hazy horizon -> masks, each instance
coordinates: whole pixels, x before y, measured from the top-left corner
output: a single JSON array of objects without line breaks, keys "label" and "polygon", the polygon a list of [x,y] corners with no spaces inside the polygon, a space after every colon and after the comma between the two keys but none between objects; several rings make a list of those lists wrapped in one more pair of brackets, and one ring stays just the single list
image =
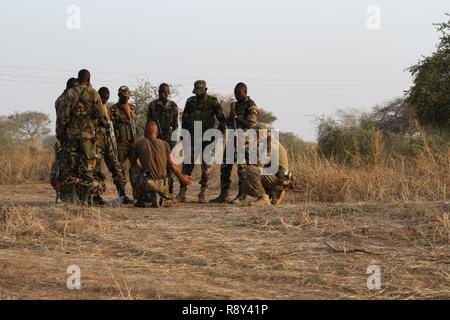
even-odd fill
[{"label": "hazy horizon", "polygon": [[[331,0],[311,1],[221,1],[217,0],[129,1],[125,3],[114,1],[25,1],[6,0],[0,14],[0,35],[5,44],[0,56],[0,81],[3,92],[9,92],[0,115],[33,110],[49,113],[54,120],[54,101],[64,88],[66,80],[83,67],[91,70],[93,87],[108,86],[111,91],[111,100],[115,100],[118,87],[123,84],[133,87],[139,79],[149,80],[154,86],[164,81],[177,86],[180,93],[175,100],[181,109],[191,93],[194,80],[207,80],[210,92],[225,95],[232,94],[235,83],[243,81],[248,84],[249,94],[258,106],[274,113],[279,119],[274,125],[282,131],[292,131],[308,142],[315,139],[314,118],[321,115],[333,115],[337,109],[356,109],[365,110],[399,96],[410,87],[411,78],[406,68],[434,50],[439,37],[432,23],[448,20],[444,13],[449,11],[448,1],[401,0],[359,1],[344,0],[337,3]],[[81,29],[71,30],[67,26],[67,9],[71,4],[80,7]],[[367,26],[367,8],[375,4],[380,10],[380,29],[370,30]]]}]

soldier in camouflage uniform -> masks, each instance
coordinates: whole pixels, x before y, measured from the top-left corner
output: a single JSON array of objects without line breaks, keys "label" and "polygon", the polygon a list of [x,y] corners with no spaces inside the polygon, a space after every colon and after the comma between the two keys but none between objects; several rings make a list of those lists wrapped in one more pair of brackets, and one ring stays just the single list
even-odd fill
[{"label": "soldier in camouflage uniform", "polygon": [[[202,139],[202,137],[194,137],[194,122],[198,121],[202,122],[202,133],[209,129],[214,128],[216,120],[219,122],[219,129],[224,131],[226,127],[226,120],[221,106],[217,98],[209,95],[207,95],[207,90],[206,81],[200,80],[195,82],[193,93],[196,95],[187,100],[185,108],[182,117],[182,128],[187,130],[190,132],[192,141],[191,154],[192,158],[190,164],[184,164],[182,170],[183,174],[190,176],[195,165],[193,160],[194,158],[194,139]],[[198,195],[198,199],[200,203],[206,203],[205,193],[206,193],[208,186],[210,166],[203,162],[201,166],[202,172],[200,183],[201,187],[201,191]],[[180,191],[177,197],[177,202],[186,202],[186,192],[187,188],[184,184],[180,186]],[[205,141],[203,144],[203,149],[210,143]]]},{"label": "soldier in camouflage uniform", "polygon": [[[103,123],[99,123],[96,139],[97,147],[97,162],[95,172],[95,177],[101,187],[96,190],[93,194],[93,204],[98,205],[104,205],[105,203],[101,196],[104,191],[102,186],[106,184],[106,177],[102,171],[102,159],[113,176],[113,181],[118,191],[124,189],[123,185],[124,181],[120,164],[118,160],[117,151],[114,147],[114,144],[116,144],[115,137],[110,135],[109,131],[111,128],[110,126],[106,127]],[[98,92],[102,100],[106,123],[110,124],[110,117],[107,105],[110,95],[109,89],[105,87],[101,87]]]},{"label": "soldier in camouflage uniform", "polygon": [[129,164],[135,143],[136,143],[136,115],[134,106],[128,103],[131,96],[131,92],[127,86],[121,86],[118,91],[119,101],[110,108],[110,115],[114,127],[118,150],[118,159],[122,170],[123,182],[124,183],[116,185],[118,193],[124,204],[130,204],[134,202],[126,195],[125,188],[127,180],[127,173],[129,170]]},{"label": "soldier in camouflage uniform", "polygon": [[64,115],[61,120],[61,124],[67,136],[68,149],[69,155],[69,167],[68,182],[71,192],[71,202],[78,202],[77,188],[77,184],[80,183],[80,195],[79,199],[82,204],[89,204],[90,195],[95,182],[94,177],[94,173],[96,162],[96,146],[95,141],[96,133],[96,129],[98,122],[104,121],[103,106],[101,99],[97,91],[92,88],[90,84],[90,73],[86,70],[81,70],[78,74],[78,78],[79,86],[71,89],[66,92],[65,103],[66,105]]},{"label": "soldier in camouflage uniform", "polygon": [[[271,137],[269,127],[263,123],[254,128],[258,130],[258,142],[262,140],[267,142],[268,146],[267,150],[269,155],[274,152],[278,152],[279,167],[276,174],[262,175],[261,173],[262,165],[258,164],[254,165],[246,165],[242,173],[243,181],[243,190],[248,195],[257,198],[257,200],[250,203],[251,206],[262,207],[271,205],[279,205],[285,197],[287,190],[295,188],[293,175],[289,170],[289,164],[287,151],[282,144],[277,141],[274,145],[276,150],[271,150]],[[237,204],[241,204],[245,203],[244,199],[239,199],[234,202]],[[271,165],[269,162],[266,167]]]},{"label": "soldier in camouflage uniform", "polygon": [[78,82],[76,78],[70,78],[66,84],[66,88],[63,92],[57,99],[55,103],[56,119],[56,136],[59,142],[59,145],[55,145],[55,159],[52,166],[51,183],[57,193],[57,201],[60,199],[65,202],[70,200],[70,188],[66,182],[68,175],[69,168],[68,167],[67,139],[61,122],[64,116],[65,106],[66,108],[65,101],[66,92],[72,88],[78,86]]},{"label": "soldier in camouflage uniform", "polygon": [[[147,122],[153,121],[157,123],[159,129],[158,130],[159,138],[169,143],[171,151],[178,141],[172,141],[171,137],[173,132],[178,129],[178,108],[177,104],[169,99],[170,93],[170,88],[168,84],[164,83],[159,86],[158,94],[159,92],[159,98],[149,103],[147,115]],[[170,169],[168,172],[169,186],[169,192],[173,194],[173,185],[174,181],[172,173]]]},{"label": "soldier in camouflage uniform", "polygon": [[[244,131],[254,127],[257,121],[258,111],[255,103],[247,94],[247,86],[241,82],[236,85],[234,92],[237,102],[231,104],[230,109],[230,114],[227,120],[227,127],[233,129],[241,129]],[[231,175],[233,164],[227,164],[225,160],[226,156],[226,149],[224,152],[224,160],[221,169],[221,192],[218,197],[210,201],[212,203],[225,203],[229,202],[229,191],[231,187]],[[238,175],[239,179],[238,188],[238,194],[235,200],[244,200],[246,195],[245,194],[243,186],[243,172],[245,168],[245,165],[238,164]]]}]

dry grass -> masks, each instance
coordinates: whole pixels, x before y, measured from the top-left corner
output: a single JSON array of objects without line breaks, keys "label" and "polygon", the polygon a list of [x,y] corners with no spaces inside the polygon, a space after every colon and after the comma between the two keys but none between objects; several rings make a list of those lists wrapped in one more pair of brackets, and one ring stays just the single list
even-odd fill
[{"label": "dry grass", "polygon": [[[6,188],[2,190],[0,222],[0,267],[2,274],[0,281],[0,298],[54,298],[171,299],[201,299],[210,298],[243,299],[247,298],[270,299],[336,298],[341,299],[450,299],[450,268],[449,205],[445,203],[346,203],[328,204],[299,202],[299,198],[292,194],[284,206],[273,209],[258,210],[242,207],[189,204],[171,209],[101,209],[51,205],[52,193],[49,187],[36,201],[36,205],[31,206],[24,204],[36,190],[46,188],[41,185],[27,187],[13,202],[4,196]],[[73,264],[79,265],[82,273],[82,290],[68,290],[65,285],[67,277],[66,268]],[[366,269],[370,265],[379,265],[382,273],[382,290],[368,290]],[[334,252],[325,243],[350,252],[355,248],[361,248],[368,252],[340,253]],[[194,200],[197,190],[190,190],[190,200]]]},{"label": "dry grass", "polygon": [[9,185],[24,184],[34,182],[42,182],[49,181],[51,166],[54,154],[52,150],[48,150],[34,151],[27,148],[19,148],[11,150],[4,150],[0,155],[0,184]]}]

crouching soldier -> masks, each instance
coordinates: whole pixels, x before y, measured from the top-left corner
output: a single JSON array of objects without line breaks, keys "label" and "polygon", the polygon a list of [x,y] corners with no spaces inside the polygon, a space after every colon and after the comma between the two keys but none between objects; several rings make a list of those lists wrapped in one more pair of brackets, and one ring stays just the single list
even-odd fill
[{"label": "crouching soldier", "polygon": [[[243,171],[244,188],[247,195],[257,198],[258,199],[249,205],[258,207],[281,204],[286,195],[286,191],[295,187],[293,177],[289,170],[289,164],[287,152],[283,145],[277,141],[275,145],[278,150],[279,156],[279,166],[276,174],[262,175],[261,171],[262,167],[259,165],[247,165]],[[271,134],[268,126],[261,124],[254,128],[258,130],[258,144],[262,141],[267,141],[269,155],[276,150],[270,150],[271,142]],[[265,166],[270,167],[270,163]],[[239,203],[240,201],[235,202]]]},{"label": "crouching soldier", "polygon": [[[136,144],[131,157],[131,166],[130,175],[132,180],[132,184],[136,186],[137,190],[138,200],[134,207],[146,207],[147,194],[150,194],[150,198],[152,203],[152,207],[166,206],[170,206],[174,204],[173,196],[169,191],[168,171],[167,166],[178,177],[182,185],[191,185],[191,179],[188,175],[183,175],[175,163],[168,143],[158,138],[158,126],[156,122],[151,121],[147,123],[145,130],[145,138],[140,139]],[[160,202],[158,196],[162,198]]]}]

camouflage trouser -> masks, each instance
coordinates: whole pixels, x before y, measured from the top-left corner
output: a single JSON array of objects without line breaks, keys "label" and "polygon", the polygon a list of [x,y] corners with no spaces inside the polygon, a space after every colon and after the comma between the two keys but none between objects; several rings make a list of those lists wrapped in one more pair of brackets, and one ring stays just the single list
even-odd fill
[{"label": "camouflage trouser", "polygon": [[79,184],[86,187],[93,188],[94,182],[94,174],[96,163],[96,145],[94,139],[76,138],[71,138],[68,142],[68,157],[69,169],[67,181],[68,184],[76,184],[79,178]]},{"label": "camouflage trouser", "polygon": [[163,199],[164,205],[169,205],[174,204],[174,199],[173,195],[169,191],[169,183],[168,179],[156,180],[149,179],[145,177],[141,169],[137,167],[131,167],[130,170],[130,180],[133,187],[134,192],[137,199],[141,199],[145,198],[145,194],[148,194],[153,192],[159,194]]},{"label": "camouflage trouser", "polygon": [[281,182],[279,178],[275,175],[261,175],[260,168],[254,165],[247,165],[243,172],[244,189],[246,194],[256,198],[260,198],[266,194],[268,194],[272,199],[272,195],[275,196],[275,194],[280,192],[284,190],[284,188],[280,186]]},{"label": "camouflage trouser", "polygon": [[[209,165],[203,162],[201,165],[201,179],[199,183],[201,185],[202,189],[207,189],[208,187],[210,173],[210,169],[211,165]],[[182,173],[185,175],[191,175],[193,170],[195,166],[194,161],[194,148],[192,144],[191,149],[191,164],[183,164],[182,169]],[[205,147],[209,144],[209,142],[205,142],[203,146],[202,151],[203,152]]]},{"label": "camouflage trouser", "polygon": [[[227,164],[226,161],[226,150],[224,150],[224,156],[223,163],[221,166],[221,173],[220,177],[221,185],[221,190],[224,191],[228,191],[231,187],[231,177],[233,166],[233,164]],[[243,174],[244,171],[246,166],[244,165],[239,164],[237,165],[238,169],[238,175],[239,179],[238,182],[238,186],[239,194],[244,193]],[[233,160],[236,161],[236,158]]]},{"label": "camouflage trouser", "polygon": [[123,180],[122,181],[125,185],[127,181],[127,177],[130,166],[130,160],[133,150],[133,143],[131,142],[120,142],[122,143],[118,143],[118,158],[121,169],[122,175]]},{"label": "camouflage trouser", "polygon": [[117,157],[117,161],[115,157],[112,144],[104,137],[100,137],[97,141],[97,162],[95,171],[97,176],[96,178],[104,178],[106,181],[106,178],[101,170],[102,166],[102,161],[103,159],[108,169],[112,175],[113,181],[116,186],[124,183],[124,179],[121,167]]},{"label": "camouflage trouser", "polygon": [[51,176],[51,184],[55,190],[59,195],[59,199],[64,202],[69,201],[71,196],[70,186],[67,182],[69,177],[70,170],[69,165],[69,154],[67,151],[67,149],[61,146],[56,154],[52,165]]}]

